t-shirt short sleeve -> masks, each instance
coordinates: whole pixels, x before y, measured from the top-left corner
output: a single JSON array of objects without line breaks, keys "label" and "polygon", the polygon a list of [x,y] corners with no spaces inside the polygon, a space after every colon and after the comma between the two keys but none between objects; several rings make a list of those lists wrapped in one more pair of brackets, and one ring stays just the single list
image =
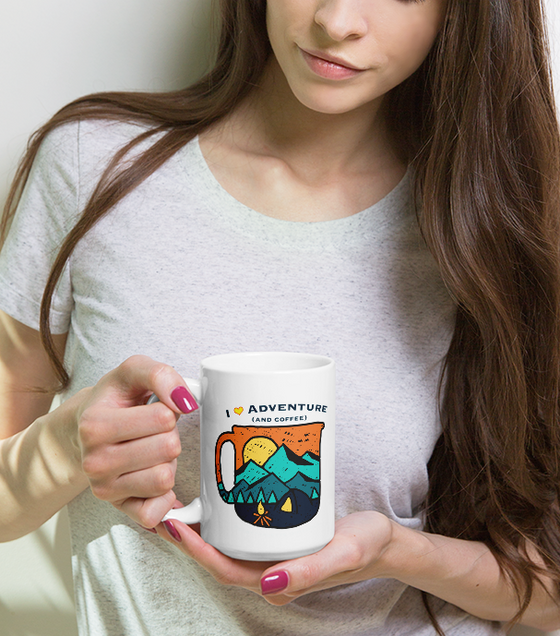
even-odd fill
[{"label": "t-shirt short sleeve", "polygon": [[[35,329],[39,329],[40,307],[44,289],[53,263],[66,236],[77,220],[79,193],[78,124],[67,124],[49,133],[43,142],[33,165],[14,218],[5,244],[0,254],[0,309],[19,321]],[[73,302],[68,263],[58,283],[53,299],[50,319],[52,333],[59,334],[68,331]]]}]

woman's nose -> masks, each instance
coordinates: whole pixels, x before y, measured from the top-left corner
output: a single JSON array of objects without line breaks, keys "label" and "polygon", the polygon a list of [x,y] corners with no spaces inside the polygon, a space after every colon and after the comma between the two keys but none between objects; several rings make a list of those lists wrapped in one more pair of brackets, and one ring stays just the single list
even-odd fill
[{"label": "woman's nose", "polygon": [[346,39],[352,39],[363,37],[367,31],[367,21],[363,12],[363,4],[361,0],[321,0],[315,15],[315,21],[333,41],[342,41]]}]

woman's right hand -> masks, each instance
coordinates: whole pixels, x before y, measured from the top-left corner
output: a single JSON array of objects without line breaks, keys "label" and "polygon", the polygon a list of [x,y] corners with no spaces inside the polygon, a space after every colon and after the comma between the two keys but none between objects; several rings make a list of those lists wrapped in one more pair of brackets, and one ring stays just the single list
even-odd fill
[{"label": "woman's right hand", "polygon": [[[101,378],[96,385],[81,392],[76,414],[77,428],[77,441],[81,454],[82,468],[95,497],[109,502],[145,528],[154,528],[177,501],[173,490],[177,458],[182,450],[176,423],[181,414],[195,411],[197,405],[180,375],[170,366],[157,362],[146,356],[137,355],[128,359],[118,367]],[[147,406],[146,402],[153,392],[161,400]]]}]

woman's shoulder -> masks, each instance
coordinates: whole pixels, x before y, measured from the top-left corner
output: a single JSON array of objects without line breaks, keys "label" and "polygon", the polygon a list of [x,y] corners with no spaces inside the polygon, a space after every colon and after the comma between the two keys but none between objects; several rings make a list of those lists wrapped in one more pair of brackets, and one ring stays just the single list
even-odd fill
[{"label": "woman's shoulder", "polygon": [[[58,184],[66,189],[73,191],[79,208],[87,201],[113,158],[119,150],[150,129],[146,125],[123,121],[96,119],[82,119],[61,124],[49,131],[43,140],[34,161],[30,177],[31,181],[42,182],[50,189],[53,184]],[[154,136],[135,147],[126,157],[127,161],[141,152],[146,146],[155,140]]]},{"label": "woman's shoulder", "polygon": [[101,163],[106,163],[122,148],[149,129],[145,124],[138,124],[133,122],[101,119],[85,119],[64,123],[49,131],[42,142],[38,158],[54,161],[65,159],[69,160],[81,169]]}]

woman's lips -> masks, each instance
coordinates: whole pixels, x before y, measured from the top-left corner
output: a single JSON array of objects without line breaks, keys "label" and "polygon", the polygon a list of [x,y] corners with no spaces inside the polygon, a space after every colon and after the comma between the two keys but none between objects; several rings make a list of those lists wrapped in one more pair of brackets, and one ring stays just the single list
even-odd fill
[{"label": "woman's lips", "polygon": [[365,69],[361,69],[349,64],[341,59],[325,54],[318,52],[300,49],[302,56],[311,70],[320,77],[332,80],[342,80],[357,76],[365,71]]}]

